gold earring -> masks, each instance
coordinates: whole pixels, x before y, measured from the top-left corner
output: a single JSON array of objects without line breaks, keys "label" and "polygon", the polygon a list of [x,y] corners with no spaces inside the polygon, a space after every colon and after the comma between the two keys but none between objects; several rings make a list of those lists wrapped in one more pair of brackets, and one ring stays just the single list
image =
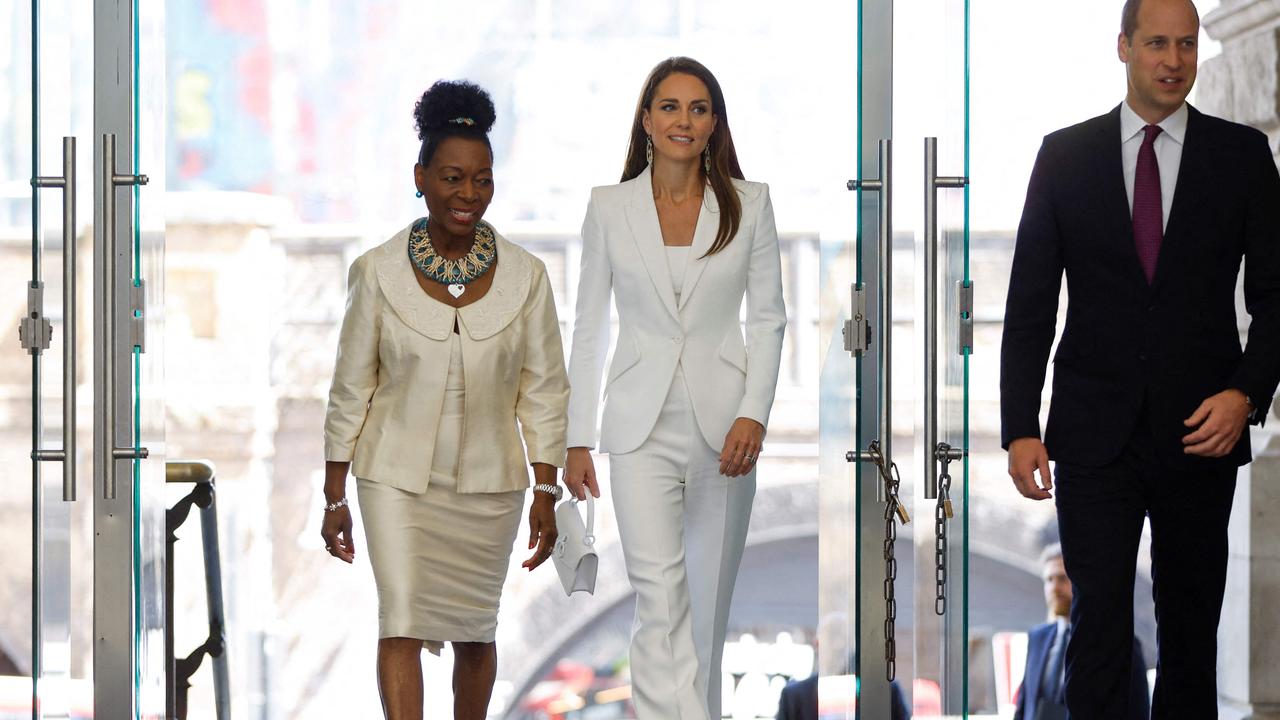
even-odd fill
[{"label": "gold earring", "polygon": [[653,146],[651,136],[646,136],[646,158],[647,164],[652,165],[653,163]]},{"label": "gold earring", "polygon": [[711,150],[709,142],[704,148],[703,157],[704,161],[703,165],[707,176],[709,177],[711,173]]}]

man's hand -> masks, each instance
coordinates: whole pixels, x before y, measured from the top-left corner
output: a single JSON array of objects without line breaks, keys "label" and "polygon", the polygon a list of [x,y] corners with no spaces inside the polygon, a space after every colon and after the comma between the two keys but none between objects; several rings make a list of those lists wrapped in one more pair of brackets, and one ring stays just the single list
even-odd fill
[{"label": "man's hand", "polygon": [[1196,429],[1183,437],[1184,453],[1214,458],[1225,456],[1235,447],[1247,424],[1250,409],[1246,395],[1238,389],[1228,389],[1212,396],[1203,401],[1193,414],[1183,421],[1186,427]]},{"label": "man's hand", "polygon": [[[1044,500],[1053,497],[1049,491],[1053,488],[1052,476],[1050,472],[1047,449],[1039,438],[1028,437],[1015,440],[1010,443],[1008,451],[1008,472],[1018,490],[1023,496],[1035,500]],[[1038,468],[1040,476],[1040,485],[1036,484],[1035,473]]]}]

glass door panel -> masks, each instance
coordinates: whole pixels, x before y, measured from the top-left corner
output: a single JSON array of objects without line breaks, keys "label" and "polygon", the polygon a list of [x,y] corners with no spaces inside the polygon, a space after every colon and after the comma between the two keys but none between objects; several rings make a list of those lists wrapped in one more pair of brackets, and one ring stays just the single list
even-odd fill
[{"label": "glass door panel", "polygon": [[972,347],[972,285],[967,274],[968,132],[968,3],[964,0],[937,0],[924,19],[913,17],[898,25],[899,37],[912,48],[930,47],[927,57],[904,59],[903,81],[895,89],[914,110],[905,118],[899,136],[910,137],[919,154],[913,164],[922,170],[922,177],[913,184],[924,189],[911,209],[920,288],[914,293],[919,309],[916,335],[919,350],[916,380],[916,467],[912,495],[919,524],[914,533],[914,610],[912,706],[916,717],[962,717],[971,710],[969,702],[967,495],[968,441],[967,366]]},{"label": "glass door panel", "polygon": [[[846,334],[859,340],[846,345],[855,366],[852,397],[841,405],[841,392],[823,384],[823,420],[836,435],[840,410],[855,419],[852,452],[845,458],[823,446],[824,465],[847,458],[853,508],[847,526],[830,531],[848,541],[854,566],[852,592],[859,718],[889,718],[905,708],[916,717],[958,717],[966,714],[968,678],[966,557],[967,419],[968,304],[967,245],[967,3],[962,0],[932,0],[927,6],[896,14],[893,0],[863,0],[859,5],[859,72],[858,175],[850,186],[858,191],[858,225],[849,298],[824,293],[824,300],[848,308]],[[838,576],[823,577],[823,592],[835,592]]]},{"label": "glass door panel", "polygon": [[852,239],[823,239],[822,337],[843,339],[823,348],[820,427],[820,491],[823,510],[820,621],[828,626],[819,632],[820,664],[819,701],[821,717],[888,717],[899,668],[897,634],[905,604],[898,601],[895,586],[885,579],[899,573],[897,558],[910,548],[894,538],[902,523],[885,498],[895,495],[894,443],[891,331],[893,312],[892,254],[887,252],[892,236],[893,168],[891,69],[892,39],[892,3],[883,1],[857,3],[857,94],[856,151],[850,159],[848,189],[857,193],[843,205],[854,217]]},{"label": "glass door panel", "polygon": [[[856,668],[858,642],[857,509],[857,465],[848,462],[845,454],[860,446],[857,408],[860,404],[857,381],[864,363],[851,352],[856,338],[865,338],[865,317],[855,320],[857,305],[854,291],[863,280],[858,248],[860,195],[850,192],[847,179],[860,177],[855,161],[862,139],[853,133],[830,137],[833,174],[829,173],[827,205],[835,209],[824,221],[819,237],[819,364],[819,571],[817,639],[820,710],[823,718],[854,718],[857,691]],[[860,25],[859,8],[849,5],[846,17],[832,18],[823,27],[824,37],[814,39],[816,47],[841,49],[841,53],[828,55],[825,62],[836,68],[857,58]],[[842,126],[857,126],[862,101],[855,75],[843,83],[833,83],[828,88],[839,97],[834,105],[844,110]]]},{"label": "glass door panel", "polygon": [[82,701],[92,646],[90,626],[75,620],[88,614],[89,563],[83,562],[89,507],[89,438],[87,354],[90,325],[81,305],[86,285],[87,218],[77,211],[88,192],[88,158],[76,141],[88,123],[88,69],[93,62],[84,15],[88,0],[14,4],[0,19],[11,42],[0,63],[0,124],[6,146],[0,154],[0,233],[14,241],[5,245],[9,304],[19,322],[19,343],[4,343],[5,394],[10,425],[2,444],[7,466],[31,482],[5,484],[0,503],[29,521],[30,563],[12,562],[2,574],[7,587],[29,590],[30,603],[18,603],[1,630],[9,672],[33,679],[7,684],[4,701],[37,715],[61,718],[90,708]]},{"label": "glass door panel", "polygon": [[164,305],[164,211],[165,168],[164,155],[165,88],[164,0],[134,0],[132,27],[134,59],[133,158],[131,174],[147,176],[147,185],[133,185],[132,266],[130,284],[142,307],[132,306],[133,323],[141,323],[142,331],[132,342],[132,435],[135,450],[145,446],[150,453],[146,459],[133,459],[133,577],[134,649],[137,718],[165,718],[165,548],[166,526],[165,462]]},{"label": "glass door panel", "polygon": [[[16,704],[36,717],[160,717],[164,709],[138,689],[161,686],[161,601],[163,506],[147,496],[147,483],[162,482],[163,456],[156,453],[133,474],[129,468],[135,449],[149,445],[162,450],[164,409],[159,401],[158,352],[134,365],[133,348],[144,344],[133,316],[150,322],[150,337],[160,339],[159,286],[151,287],[151,314],[136,309],[133,276],[157,275],[163,258],[163,224],[158,203],[137,213],[141,199],[106,190],[136,172],[135,159],[160,156],[161,83],[150,83],[154,99],[134,104],[139,88],[131,68],[147,55],[162,74],[158,3],[153,9],[150,34],[134,32],[134,9],[79,0],[15,3],[0,19],[12,41],[0,67],[6,96],[0,110],[7,148],[0,155],[0,227],[6,239],[5,252],[26,259],[4,266],[23,269],[19,293],[8,294],[20,320],[21,345],[3,349],[4,365],[30,367],[24,379],[6,388],[6,417],[21,418],[15,432],[6,431],[2,448],[12,467],[30,467],[30,495],[8,484],[0,503],[32,508],[12,515],[30,518],[31,561],[18,576],[4,578],[8,587],[28,588],[32,602],[2,627],[5,667],[29,678],[26,700],[11,701],[9,682],[3,690],[6,705]],[[122,162],[103,174],[104,127],[117,136]],[[105,232],[103,198],[111,199],[112,232]],[[13,642],[17,625],[29,628],[28,642]],[[108,483],[106,466],[114,467],[116,483]],[[137,628],[148,641],[129,642]],[[125,239],[107,252],[112,236]],[[108,283],[107,266],[117,270]]]}]

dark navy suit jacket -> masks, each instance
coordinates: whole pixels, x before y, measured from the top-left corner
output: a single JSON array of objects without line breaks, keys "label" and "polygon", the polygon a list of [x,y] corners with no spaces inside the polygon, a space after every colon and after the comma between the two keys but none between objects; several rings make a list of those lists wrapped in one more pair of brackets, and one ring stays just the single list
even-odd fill
[{"label": "dark navy suit jacket", "polygon": [[[1033,628],[1029,633],[1026,666],[1023,681],[1018,691],[1014,720],[1033,720],[1032,712],[1040,700],[1040,684],[1056,633],[1056,623],[1046,623]],[[1133,641],[1130,683],[1130,716],[1125,720],[1149,720],[1149,694],[1141,642],[1135,637]],[[1056,704],[1063,707],[1065,714],[1065,704],[1060,696]]]},{"label": "dark navy suit jacket", "polygon": [[[1012,266],[1001,351],[1002,446],[1018,438],[1042,436],[1038,416],[1047,363],[1054,338],[1061,281],[1065,274],[1070,302],[1055,358],[1052,400],[1043,438],[1051,459],[1092,467],[1109,465],[1128,443],[1141,413],[1147,411],[1158,453],[1168,462],[1187,471],[1243,465],[1251,458],[1248,432],[1225,459],[1185,456],[1181,440],[1189,431],[1182,423],[1206,398],[1230,387],[1244,391],[1265,414],[1280,379],[1280,177],[1264,133],[1189,109],[1181,162],[1153,283],[1147,281],[1136,252],[1122,166],[1119,105],[1112,112],[1046,136],[1030,180]],[[1242,259],[1246,307],[1252,318],[1244,352],[1238,337],[1235,295]]]}]

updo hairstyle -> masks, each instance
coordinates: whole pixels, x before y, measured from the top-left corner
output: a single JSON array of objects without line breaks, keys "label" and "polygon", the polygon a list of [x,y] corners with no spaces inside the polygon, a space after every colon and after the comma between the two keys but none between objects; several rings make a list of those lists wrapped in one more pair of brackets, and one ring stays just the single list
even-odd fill
[{"label": "updo hairstyle", "polygon": [[421,165],[426,166],[443,140],[450,137],[463,137],[482,141],[492,151],[488,133],[496,119],[495,106],[489,94],[476,84],[466,81],[441,81],[436,82],[424,92],[415,105],[414,114],[418,136],[422,143],[418,161]]}]

